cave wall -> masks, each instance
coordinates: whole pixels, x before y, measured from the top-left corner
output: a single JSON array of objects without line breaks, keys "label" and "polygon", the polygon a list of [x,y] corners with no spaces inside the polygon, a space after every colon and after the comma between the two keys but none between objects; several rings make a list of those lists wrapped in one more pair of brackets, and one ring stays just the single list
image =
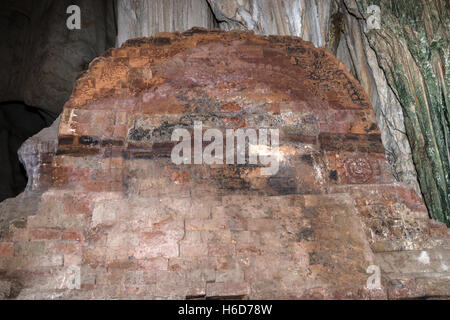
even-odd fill
[{"label": "cave wall", "polygon": [[370,47],[374,49],[378,61],[386,76],[388,82],[402,106],[405,117],[405,127],[413,152],[412,154],[424,198],[432,217],[450,225],[450,109],[448,88],[450,84],[449,70],[450,66],[450,46],[448,40],[448,28],[450,21],[450,3],[444,0],[424,1],[415,1],[413,7],[409,1],[363,1],[359,4],[362,14],[369,3],[378,4],[382,10],[381,14],[385,28],[366,32]]},{"label": "cave wall", "polygon": [[225,30],[238,29],[252,30],[258,34],[270,35],[270,34],[298,36],[307,41],[311,41],[316,47],[325,46],[327,42],[330,16],[336,7],[335,1],[287,0],[250,0],[246,1],[238,0],[208,0],[214,14],[219,22],[220,28]]},{"label": "cave wall", "polygon": [[172,0],[145,0],[139,1],[121,0],[117,0],[117,19],[118,23],[117,46],[119,46],[128,39],[138,37],[148,37],[160,32],[184,31],[193,27],[204,27],[209,29],[217,27],[214,16],[209,7],[207,2],[203,0],[186,0],[182,1]]},{"label": "cave wall", "polygon": [[[40,188],[36,175],[49,162],[41,160],[55,148],[42,149],[49,144],[41,144],[35,147],[39,152],[29,153],[32,148],[24,148],[28,151],[18,156],[18,149],[27,139],[46,127],[50,126],[60,113],[64,104],[71,94],[75,80],[82,71],[86,69],[90,61],[108,48],[114,46],[115,37],[114,2],[105,0],[91,1],[55,1],[51,0],[33,1],[23,0],[15,1],[7,0],[0,3],[0,34],[4,40],[0,52],[0,65],[3,75],[0,80],[0,146],[0,182],[0,201],[17,195],[22,192],[27,184],[35,190]],[[81,6],[81,30],[69,30],[66,26],[66,20],[69,16],[65,11],[70,4]],[[54,145],[56,142],[56,132],[53,136]],[[36,137],[32,142],[36,142],[40,138]],[[31,169],[30,164],[36,166]]]},{"label": "cave wall", "polygon": [[[365,34],[366,22],[358,12],[355,1],[347,1],[341,3],[340,10],[344,13],[343,19],[333,25],[334,32],[329,33],[330,37],[333,33],[338,40],[333,43],[338,42],[336,56],[346,64],[347,68],[360,82],[370,98],[376,114],[387,156],[392,172],[397,180],[404,182],[413,187],[418,195],[422,194],[417,179],[416,170],[412,158],[410,144],[405,129],[403,111],[400,103],[391,88],[377,60],[375,52],[369,45]],[[333,38],[329,38],[328,49],[333,52],[335,46],[331,47]]]},{"label": "cave wall", "polygon": [[[21,1],[2,1],[1,9],[2,13],[0,21],[4,35],[6,47],[0,52],[0,64],[5,71],[5,76],[0,79],[0,101],[17,100],[23,101],[28,105],[42,108],[53,113],[56,117],[69,97],[75,80],[79,73],[86,69],[89,62],[108,48],[114,45],[115,35],[113,3],[109,1],[89,1],[85,0],[71,1],[67,0],[59,1],[50,0],[34,1]],[[80,6],[81,10],[81,30],[69,30],[66,26],[66,19],[70,16],[66,12],[67,7],[72,4]]]},{"label": "cave wall", "polygon": [[24,167],[20,164],[17,152],[26,139],[36,134],[43,128],[51,123],[52,117],[44,113],[40,112],[41,110],[26,105],[19,101],[11,101],[4,103],[0,103],[0,197],[0,201],[15,196],[23,191],[28,181]]}]

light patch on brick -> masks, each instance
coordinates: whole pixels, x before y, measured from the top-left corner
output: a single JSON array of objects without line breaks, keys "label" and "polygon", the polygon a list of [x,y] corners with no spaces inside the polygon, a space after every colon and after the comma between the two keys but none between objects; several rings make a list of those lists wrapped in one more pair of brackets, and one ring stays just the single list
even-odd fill
[{"label": "light patch on brick", "polygon": [[94,209],[92,217],[92,227],[94,227],[101,224],[112,224],[116,219],[116,212],[112,209],[113,207],[107,203],[105,202],[99,202],[101,203],[97,203]]},{"label": "light patch on brick", "polygon": [[422,251],[419,257],[418,256],[418,261],[422,263],[427,265],[430,264],[430,259],[428,253],[426,251]]}]

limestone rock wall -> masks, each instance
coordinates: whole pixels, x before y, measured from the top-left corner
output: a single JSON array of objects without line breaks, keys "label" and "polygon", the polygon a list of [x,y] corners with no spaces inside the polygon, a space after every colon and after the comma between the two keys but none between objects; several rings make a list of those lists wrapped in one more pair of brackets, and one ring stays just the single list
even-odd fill
[{"label": "limestone rock wall", "polygon": [[[0,17],[1,31],[5,47],[0,54],[0,64],[3,69],[4,76],[0,79],[0,101],[16,100],[23,101],[28,105],[41,108],[52,113],[56,119],[70,95],[76,78],[80,72],[86,69],[89,62],[108,48],[114,46],[115,35],[113,2],[109,1],[70,0],[50,0],[34,1],[21,0],[17,1],[2,1],[1,7],[2,13]],[[81,10],[81,18],[82,28],[78,30],[69,30],[66,26],[66,19],[70,16],[66,12],[67,7],[73,4],[78,5]]]},{"label": "limestone rock wall", "polygon": [[[28,216],[35,213],[42,193],[48,189],[52,183],[52,171],[51,167],[54,155],[55,155],[57,146],[57,134],[59,122],[59,118],[56,119],[51,127],[44,129],[24,142],[18,152],[18,156],[27,173],[26,190],[14,198],[12,194],[7,194],[6,200],[1,202],[0,207],[0,238],[6,235],[11,223],[23,223]],[[2,182],[7,187],[7,175],[3,173],[4,180]],[[11,170],[8,166],[5,170]]]},{"label": "limestone rock wall", "polygon": [[210,4],[215,16],[219,22],[220,28],[226,30],[236,29],[253,30],[256,34],[272,35],[291,35],[300,37],[307,41],[311,41],[316,47],[325,46],[327,42],[329,27],[329,22],[331,14],[336,9],[336,3],[333,1],[326,1],[304,0],[299,1],[291,0],[277,0],[273,1],[267,0],[207,0]]},{"label": "limestone rock wall", "polygon": [[[30,141],[41,141],[39,137],[28,141],[26,149],[26,156],[21,158],[27,162],[27,177],[17,155],[18,150],[25,140],[51,124],[58,116],[71,93],[77,76],[86,69],[90,61],[110,47],[114,47],[115,37],[115,27],[113,1],[100,0],[96,1],[65,1],[42,0],[38,1],[20,0],[6,0],[0,2],[0,33],[3,40],[0,52],[0,66],[2,70],[2,76],[0,80],[0,101],[1,105],[0,118],[0,201],[17,195],[22,192],[27,184],[37,190],[37,180],[35,174],[51,161],[41,142],[35,146],[30,145]],[[81,30],[69,30],[66,26],[66,20],[69,16],[66,12],[67,6],[74,4],[81,8]],[[52,145],[57,144],[56,133]]]},{"label": "limestone rock wall", "polygon": [[[390,163],[392,172],[397,181],[402,181],[413,187],[418,195],[422,195],[417,178],[415,165],[412,159],[412,154],[408,138],[406,134],[403,111],[400,103],[388,83],[383,71],[378,63],[375,51],[369,45],[363,30],[367,29],[365,20],[359,14],[357,8],[356,3],[351,1],[347,1],[339,7],[345,13],[343,18],[338,27],[340,34],[338,47],[336,51],[336,56],[345,63],[347,68],[358,79],[370,98],[376,114],[382,137],[383,143],[388,161]],[[328,48],[332,51],[331,42],[329,42]],[[332,37],[328,40],[332,41]]]},{"label": "limestone rock wall", "polygon": [[217,25],[214,16],[211,11],[208,4],[205,0],[186,0],[182,1],[174,0],[143,0],[139,1],[129,0],[117,0],[117,19],[118,25],[117,46],[119,46],[128,39],[138,37],[145,37],[152,36],[160,32],[165,32],[184,31],[193,27],[215,28]]},{"label": "limestone rock wall", "polygon": [[44,129],[24,142],[18,152],[21,163],[23,164],[27,172],[28,182],[25,192],[30,191],[43,190],[51,185],[51,166],[53,158],[56,152],[57,144],[57,135],[60,118],[59,116],[50,127]]},{"label": "limestone rock wall", "polygon": [[448,1],[434,0],[436,1],[417,1],[413,7],[409,1],[363,1],[359,2],[360,10],[364,15],[364,9],[370,4],[376,4],[380,6],[384,28],[366,32],[368,42],[376,54],[377,59],[386,76],[388,82],[402,106],[405,117],[405,127],[413,152],[413,157],[425,201],[433,218],[443,221],[450,227],[450,122],[449,95],[448,90],[450,82],[450,77],[448,72],[450,65],[450,48],[448,37],[448,26],[450,22],[450,5]]},{"label": "limestone rock wall", "polygon": [[23,169],[20,164],[17,151],[27,138],[37,133],[51,121],[51,118],[46,120],[45,113],[41,113],[35,109],[18,102],[7,102],[5,103],[0,103],[0,196],[0,201],[17,195],[22,192],[27,184],[27,176],[23,173]]},{"label": "limestone rock wall", "polygon": [[[6,298],[221,298],[386,298],[448,296],[449,233],[446,227],[429,219],[423,202],[408,185],[395,182],[387,164],[375,114],[363,89],[332,54],[298,38],[278,36],[256,36],[249,32],[193,29],[186,32],[130,40],[119,49],[109,50],[90,64],[89,70],[79,78],[70,100],[65,105],[58,131],[58,148],[52,162],[52,186],[41,196],[36,212],[25,220],[12,223],[0,243],[0,273]],[[174,144],[170,136],[176,127],[191,129],[195,120],[201,120],[205,128],[230,129],[280,129],[279,170],[272,176],[261,175],[262,165],[175,165],[169,157]],[[374,290],[367,287],[367,266],[376,264],[382,269],[382,286]]]}]

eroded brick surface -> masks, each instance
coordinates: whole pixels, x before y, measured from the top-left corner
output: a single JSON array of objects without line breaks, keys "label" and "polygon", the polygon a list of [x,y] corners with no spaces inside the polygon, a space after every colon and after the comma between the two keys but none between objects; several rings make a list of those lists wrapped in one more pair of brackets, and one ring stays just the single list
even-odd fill
[{"label": "eroded brick surface", "polygon": [[[373,110],[360,86],[331,54],[297,38],[277,36],[264,37],[245,32],[206,31],[195,29],[184,33],[161,34],[154,38],[129,40],[122,48],[109,51],[91,63],[88,71],[81,75],[61,117],[57,155],[52,159],[52,188],[43,194],[38,211],[19,228],[12,226],[9,235],[0,242],[0,276],[22,283],[18,298],[238,298],[369,299],[448,295],[449,234],[444,225],[430,221],[422,201],[409,187],[395,183],[387,165]],[[263,176],[259,165],[174,165],[170,158],[172,147],[171,134],[176,127],[191,130],[195,120],[203,122],[204,129],[275,128],[280,130],[280,168],[274,176]],[[378,289],[367,288],[368,265],[380,265],[382,272],[382,286]]]}]

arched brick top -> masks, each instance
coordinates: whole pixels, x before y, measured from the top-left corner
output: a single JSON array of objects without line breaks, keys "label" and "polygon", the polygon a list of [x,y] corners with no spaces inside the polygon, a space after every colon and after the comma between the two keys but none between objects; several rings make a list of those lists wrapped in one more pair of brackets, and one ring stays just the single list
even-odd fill
[{"label": "arched brick top", "polygon": [[[129,40],[120,49],[111,49],[91,63],[88,70],[80,76],[70,99],[65,105],[59,132],[59,154],[102,154],[105,146],[120,150],[149,149],[155,143],[164,143],[164,136],[140,137],[150,130],[141,123],[167,116],[178,124],[180,119],[197,115],[214,118],[216,127],[251,126],[290,126],[299,119],[292,118],[292,114],[302,113],[303,122],[309,124],[304,131],[295,133],[295,140],[311,143],[321,141],[322,149],[336,149],[384,154],[373,110],[366,95],[356,80],[345,70],[344,65],[324,48],[316,48],[310,43],[295,37],[279,36],[257,36],[250,32],[236,31],[210,31],[196,28],[185,32],[161,34],[155,37]],[[261,117],[272,119],[264,122]]]}]

